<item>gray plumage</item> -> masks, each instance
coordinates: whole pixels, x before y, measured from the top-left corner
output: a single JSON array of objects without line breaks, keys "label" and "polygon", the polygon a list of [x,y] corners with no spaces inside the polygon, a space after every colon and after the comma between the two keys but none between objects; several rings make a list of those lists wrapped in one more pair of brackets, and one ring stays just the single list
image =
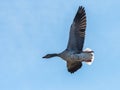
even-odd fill
[{"label": "gray plumage", "polygon": [[73,25],[72,23],[70,30],[69,40],[67,48],[68,50],[73,51],[76,53],[80,53],[82,51],[84,42],[85,35],[86,23],[86,15],[85,11],[83,7],[79,7],[79,8],[75,17],[73,21]]},{"label": "gray plumage", "polygon": [[83,48],[85,36],[86,24],[86,14],[84,9],[85,8],[81,6],[79,7],[74,19],[70,29],[69,38],[68,44],[66,50],[65,50],[62,52],[58,54],[54,53],[55,54],[48,54],[43,57],[44,58],[49,58],[57,56],[60,57],[67,62],[67,67],[69,72],[73,73],[79,69],[80,68],[81,68],[83,60],[85,62],[92,62],[93,58],[93,52],[92,50],[88,50],[84,51],[82,50]]}]

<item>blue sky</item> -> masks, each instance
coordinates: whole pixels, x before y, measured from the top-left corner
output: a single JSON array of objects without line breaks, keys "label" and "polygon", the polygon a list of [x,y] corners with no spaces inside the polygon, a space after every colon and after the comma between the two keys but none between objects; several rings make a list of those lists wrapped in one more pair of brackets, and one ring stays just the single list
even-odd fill
[{"label": "blue sky", "polygon": [[[120,0],[71,0],[67,1],[63,0],[0,0],[0,90],[89,90],[119,90],[120,88],[119,83],[120,85],[120,57],[119,53],[120,49],[120,11],[119,13],[120,5]],[[79,70],[73,74],[67,72],[66,64],[64,61],[57,57],[46,60],[41,57],[48,53],[61,52],[66,48],[68,40],[69,34],[69,29],[78,8],[81,5],[85,7],[86,12],[87,16],[87,22],[86,37],[84,47],[84,49],[88,47],[95,51],[95,59],[94,63],[90,66],[84,64],[81,70]]]}]

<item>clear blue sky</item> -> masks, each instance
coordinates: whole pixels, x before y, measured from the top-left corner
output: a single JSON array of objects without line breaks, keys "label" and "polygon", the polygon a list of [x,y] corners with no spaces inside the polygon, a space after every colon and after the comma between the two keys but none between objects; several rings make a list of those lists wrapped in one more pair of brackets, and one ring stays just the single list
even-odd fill
[{"label": "clear blue sky", "polygon": [[[119,90],[120,88],[120,29],[120,1],[118,0],[58,0],[0,0],[0,90]],[[58,58],[52,58],[48,60],[41,59],[43,58],[41,57],[48,53],[61,52],[66,48],[68,40],[69,34],[69,29],[77,10],[80,5],[82,5],[85,7],[87,16],[87,27],[86,38],[84,46],[84,49],[88,47],[95,51],[95,59],[94,63],[90,66],[84,64],[81,70],[79,70],[73,74],[67,73],[66,63],[62,59]]]}]

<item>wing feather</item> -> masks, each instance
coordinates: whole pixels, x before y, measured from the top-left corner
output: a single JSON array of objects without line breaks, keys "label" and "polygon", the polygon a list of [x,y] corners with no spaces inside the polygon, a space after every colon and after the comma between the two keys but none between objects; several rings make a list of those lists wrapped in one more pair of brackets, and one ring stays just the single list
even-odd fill
[{"label": "wing feather", "polygon": [[67,50],[70,50],[76,53],[80,53],[82,50],[84,42],[85,35],[86,23],[86,14],[84,8],[85,7],[80,6],[77,12],[72,24],[70,30],[69,40],[68,43]]}]

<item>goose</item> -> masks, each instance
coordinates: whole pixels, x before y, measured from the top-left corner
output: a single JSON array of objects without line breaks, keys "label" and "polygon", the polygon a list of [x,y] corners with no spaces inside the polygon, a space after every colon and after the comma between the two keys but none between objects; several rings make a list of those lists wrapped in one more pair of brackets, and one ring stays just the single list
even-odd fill
[{"label": "goose", "polygon": [[82,67],[82,62],[84,62],[88,64],[89,65],[91,65],[94,59],[94,50],[93,52],[90,48],[86,48],[84,51],[83,48],[85,36],[86,26],[86,14],[85,10],[83,6],[79,6],[78,10],[75,16],[72,24],[71,25],[69,34],[69,38],[67,47],[63,52],[59,53],[48,54],[43,57],[44,58],[48,59],[49,58],[57,56],[61,58],[66,61],[67,68],[68,72],[73,73],[75,72]]}]

